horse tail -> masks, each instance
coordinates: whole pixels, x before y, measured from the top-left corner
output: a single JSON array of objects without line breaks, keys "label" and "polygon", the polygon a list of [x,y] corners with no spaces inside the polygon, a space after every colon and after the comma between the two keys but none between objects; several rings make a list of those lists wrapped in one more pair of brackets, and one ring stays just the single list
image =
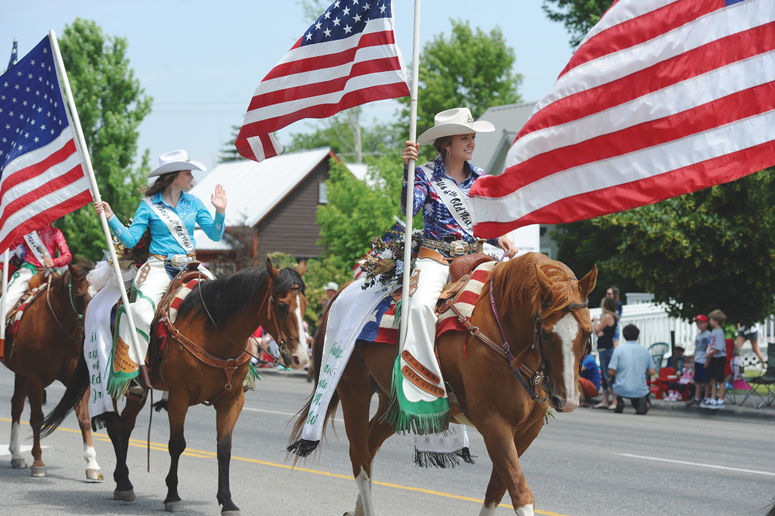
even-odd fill
[{"label": "horse tail", "polygon": [[[318,385],[320,373],[319,367],[322,361],[325,332],[327,324],[328,312],[326,311],[321,325],[318,329],[313,343],[314,371],[314,387],[310,395],[302,409],[297,413],[290,437],[287,452],[295,454],[294,465],[300,457],[306,457],[312,453],[317,448],[319,441],[306,440],[301,438],[302,431]],[[328,406],[323,425],[323,435],[324,435],[327,422],[334,416],[339,402],[338,393],[334,391]]]},{"label": "horse tail", "polygon": [[74,407],[78,401],[82,399],[90,385],[90,380],[88,368],[84,355],[81,353],[76,369],[70,378],[69,384],[62,398],[52,412],[45,416],[41,430],[41,438],[48,436],[60,425]]}]

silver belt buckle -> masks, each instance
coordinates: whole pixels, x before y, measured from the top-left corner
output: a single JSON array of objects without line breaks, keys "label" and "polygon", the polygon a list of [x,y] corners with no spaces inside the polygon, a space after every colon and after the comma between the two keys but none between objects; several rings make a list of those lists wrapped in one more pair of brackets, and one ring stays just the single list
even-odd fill
[{"label": "silver belt buckle", "polygon": [[191,262],[192,258],[186,255],[182,254],[178,254],[170,257],[170,262],[172,266],[176,268],[181,269]]},{"label": "silver belt buckle", "polygon": [[461,256],[466,254],[468,245],[465,241],[461,240],[457,240],[449,243],[449,251],[450,255],[455,256]]}]

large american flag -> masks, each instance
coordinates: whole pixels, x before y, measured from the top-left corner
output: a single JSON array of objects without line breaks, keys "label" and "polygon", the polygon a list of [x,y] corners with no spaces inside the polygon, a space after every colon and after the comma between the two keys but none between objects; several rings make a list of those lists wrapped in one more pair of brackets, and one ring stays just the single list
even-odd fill
[{"label": "large american flag", "polygon": [[534,115],[520,131],[507,156],[505,174],[478,179],[470,191],[477,236],[492,238],[526,224],[569,222],[633,208],[736,179],[775,164],[775,0],[618,0],[587,35],[549,93],[537,105]]},{"label": "large american flag", "polygon": [[0,251],[7,249],[12,242],[35,229],[83,206],[92,200],[88,181],[84,175],[81,155],[76,147],[72,126],[69,122],[54,62],[50,41],[47,36],[31,51],[0,77]]},{"label": "large american flag", "polygon": [[337,0],[308,28],[278,65],[267,74],[258,86],[252,98],[236,141],[237,150],[244,157],[258,161],[277,155],[282,149],[271,133],[303,118],[324,118],[351,107],[373,101],[405,96],[409,95],[401,54],[395,41],[391,2],[387,0]]}]

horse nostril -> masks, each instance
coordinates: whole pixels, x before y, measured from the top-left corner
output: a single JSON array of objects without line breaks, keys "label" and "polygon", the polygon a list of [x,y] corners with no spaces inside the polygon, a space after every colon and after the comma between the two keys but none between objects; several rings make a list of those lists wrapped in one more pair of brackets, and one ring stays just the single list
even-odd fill
[{"label": "horse nostril", "polygon": [[298,356],[294,356],[293,355],[292,360],[293,365],[298,366],[302,363],[301,362]]},{"label": "horse nostril", "polygon": [[556,409],[561,410],[564,408],[565,404],[565,400],[562,399],[558,396],[552,396],[551,398],[554,405]]}]

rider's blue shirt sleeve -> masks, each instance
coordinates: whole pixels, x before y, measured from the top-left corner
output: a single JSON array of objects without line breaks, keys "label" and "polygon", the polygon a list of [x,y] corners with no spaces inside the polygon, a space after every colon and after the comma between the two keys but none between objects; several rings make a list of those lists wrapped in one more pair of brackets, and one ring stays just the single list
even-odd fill
[{"label": "rider's blue shirt sleeve", "polygon": [[214,241],[218,241],[222,238],[225,228],[225,215],[217,212],[215,212],[215,217],[211,216],[209,211],[201,200],[197,198],[196,201],[197,211],[196,218],[196,222],[210,239]]},{"label": "rider's blue shirt sleeve", "polygon": [[150,213],[150,209],[145,202],[141,202],[136,212],[131,226],[128,228],[121,223],[117,216],[111,217],[108,221],[109,226],[118,239],[127,249],[132,248],[139,242],[148,227]]}]

